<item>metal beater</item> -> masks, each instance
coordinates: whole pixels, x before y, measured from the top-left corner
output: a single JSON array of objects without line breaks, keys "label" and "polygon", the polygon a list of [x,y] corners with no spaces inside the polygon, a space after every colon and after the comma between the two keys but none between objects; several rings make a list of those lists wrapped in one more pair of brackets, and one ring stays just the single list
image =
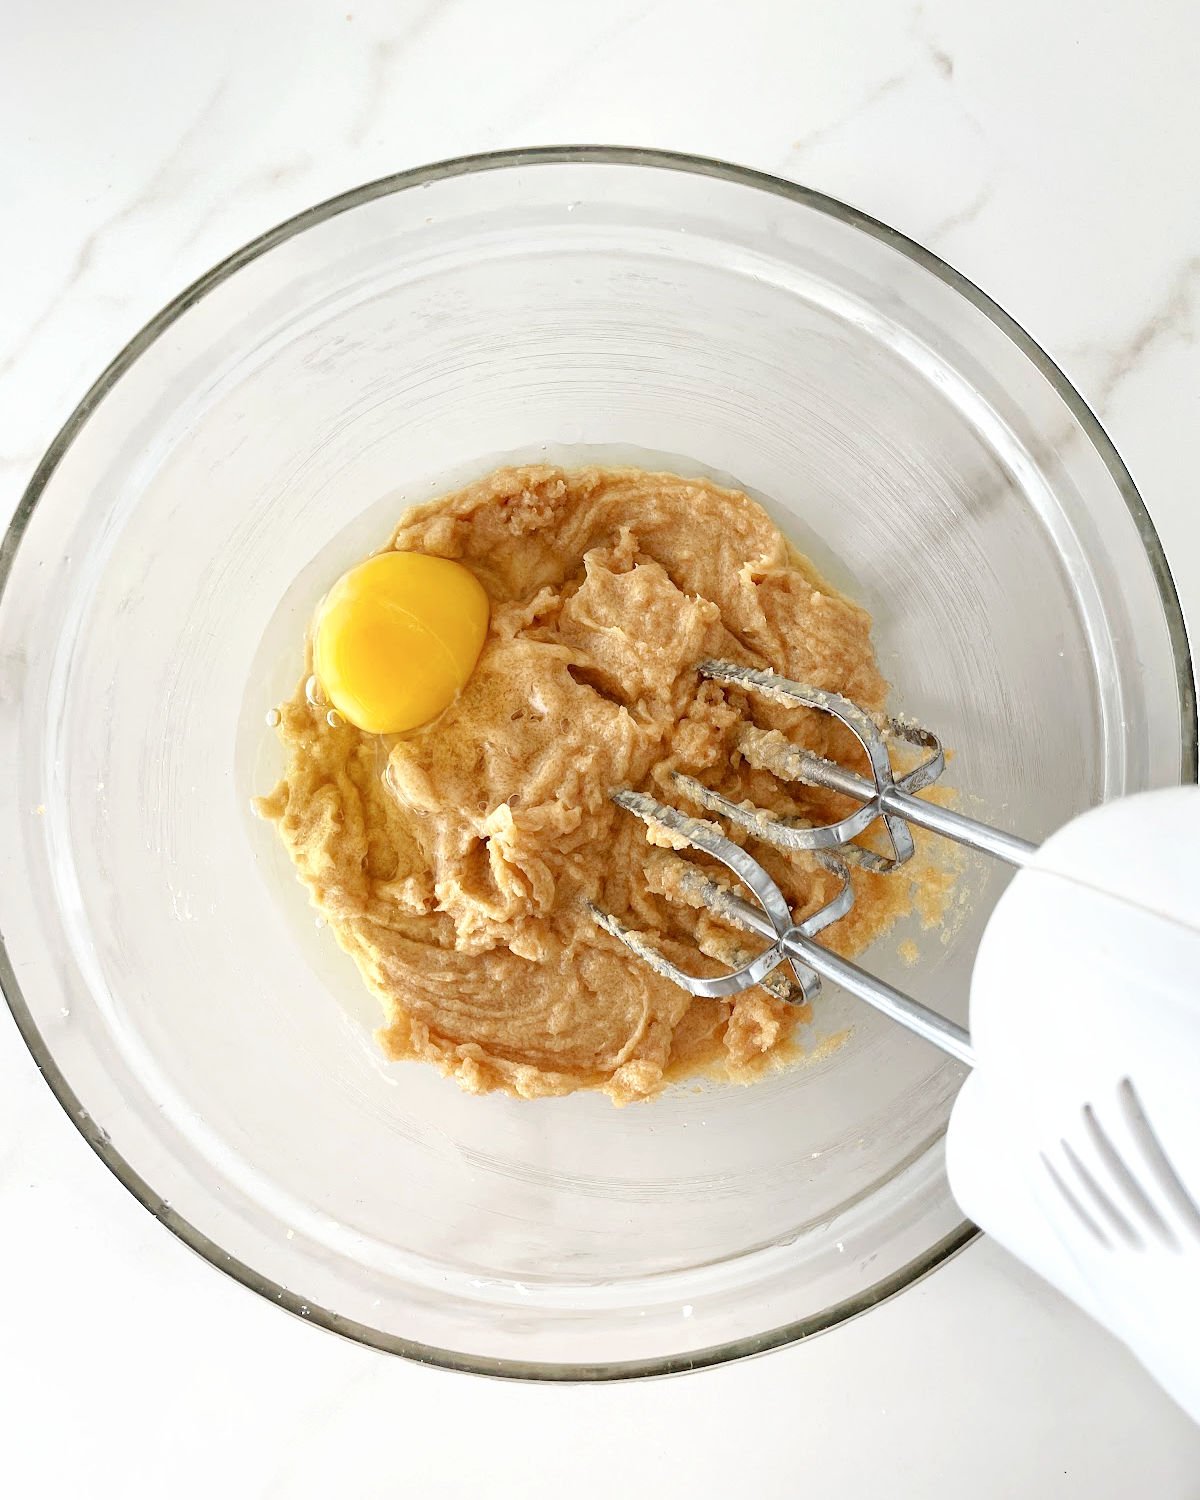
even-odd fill
[{"label": "metal beater", "polygon": [[[612,800],[650,825],[723,863],[756,898],[757,906],[727,891],[694,866],[678,873],[688,899],[727,923],[768,939],[769,945],[749,962],[718,978],[694,977],[666,959],[651,943],[606,912],[592,906],[594,920],[649,965],[694,996],[722,998],[759,984],[783,962],[789,965],[803,999],[815,998],[823,977],[839,985],[967,1065],[975,1063],[968,1031],[877,977],[816,943],[817,934],[849,911],[855,901],[846,862],[877,871],[894,871],[915,853],[912,824],[1017,866],[1028,864],[1038,846],[915,796],[936,781],[946,767],[943,749],[934,733],[900,719],[888,719],[883,731],[863,709],[835,693],[807,687],[777,675],[721,661],[705,661],[697,667],[701,677],[731,685],[783,705],[812,707],[837,719],[852,732],[866,754],[873,775],[870,781],[820,756],[790,744],[782,734],[746,723],[738,733],[737,748],[751,766],[800,784],[830,789],[860,801],[861,807],[833,824],[816,827],[731,801],[683,773],[674,773],[676,784],[691,801],[762,840],[784,850],[812,852],[839,880],[839,890],[820,910],[797,924],[779,887],[755,859],[710,823],[634,790],[614,790]],[[923,753],[917,765],[896,777],[886,739],[906,742]],[[877,854],[850,843],[879,819],[890,842],[890,854]]]}]

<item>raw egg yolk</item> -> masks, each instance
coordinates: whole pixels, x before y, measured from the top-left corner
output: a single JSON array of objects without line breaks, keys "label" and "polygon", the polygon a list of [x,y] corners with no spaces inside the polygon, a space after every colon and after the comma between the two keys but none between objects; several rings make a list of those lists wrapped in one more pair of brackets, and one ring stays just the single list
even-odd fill
[{"label": "raw egg yolk", "polygon": [[340,714],[359,729],[371,733],[402,733],[428,722],[444,710],[469,679],[482,649],[490,614],[487,593],[473,573],[456,561],[418,553],[392,551],[375,555],[346,573],[332,588],[318,611],[314,640],[314,669],[326,696]]}]

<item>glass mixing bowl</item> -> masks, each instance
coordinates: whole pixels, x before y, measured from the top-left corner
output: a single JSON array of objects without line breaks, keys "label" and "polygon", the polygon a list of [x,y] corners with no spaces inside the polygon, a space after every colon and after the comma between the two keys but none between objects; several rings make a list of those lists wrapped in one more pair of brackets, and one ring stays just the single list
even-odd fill
[{"label": "glass mixing bowl", "polygon": [[[462,160],[378,181],[298,216],[228,259],[167,307],[108,368],[43,459],[3,546],[0,701],[3,988],[46,1079],[99,1155],[155,1216],[217,1266],[293,1312],[374,1345],[459,1368],[536,1377],[608,1376],[682,1369],[797,1339],[855,1314],[929,1270],[973,1235],[946,1190],[941,1141],[961,1070],[846,996],[827,992],[805,1041],[816,1057],[747,1088],[692,1083],[625,1111],[592,1094],[535,1102],[470,1097],[422,1066],[384,1064],[370,1038],[376,1008],[308,906],[271,834],[247,809],[279,769],[264,712],[294,685],[309,611],[338,572],[383,540],[402,508],[507,457],[638,459],[730,478],[763,498],[796,542],[871,610],[896,702],[956,748],[951,776],[970,809],[1034,838],[1096,801],[1194,774],[1195,716],[1182,622],[1159,545],[1125,468],[1078,395],[1032,341],[964,278],[894,231],[816,193],[726,165],[634,151],[555,149]],[[953,917],[905,968],[893,933],[867,961],[951,1015],[963,1018],[973,949],[1004,875],[969,866]],[[1013,1024],[1034,1026],[1014,977]],[[849,1026],[849,1040],[823,1057],[817,1043]]]}]

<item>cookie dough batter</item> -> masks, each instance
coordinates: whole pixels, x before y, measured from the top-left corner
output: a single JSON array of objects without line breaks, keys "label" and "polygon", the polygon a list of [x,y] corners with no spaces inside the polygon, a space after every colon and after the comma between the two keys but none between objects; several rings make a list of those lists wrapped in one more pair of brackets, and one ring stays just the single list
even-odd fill
[{"label": "cookie dough batter", "polygon": [[[744,960],[743,939],[685,904],[672,854],[649,843],[643,823],[612,805],[608,789],[629,786],[679,802],[668,773],[681,769],[727,794],[784,813],[826,820],[848,806],[833,794],[782,785],[738,761],[732,735],[745,716],[856,767],[856,747],[843,728],[816,712],[779,710],[696,677],[695,663],[714,656],[772,669],[882,710],[887,690],[875,664],[867,613],[826,584],[750,498],[704,481],[638,469],[510,467],[404,515],[390,545],[460,560],[476,573],[491,599],[491,622],[478,666],[460,695],[438,719],[401,739],[365,734],[308,700],[303,680],[280,714],[287,770],[258,810],[275,824],[316,906],[384,1008],[381,1042],[390,1057],[429,1060],[471,1092],[498,1090],[529,1098],[598,1087],[620,1103],[652,1096],[668,1080],[703,1067],[740,1079],[787,1055],[798,1014],[780,968],[770,985],[722,1002],[693,999],[649,970],[591,921],[589,900],[645,933],[676,961],[697,971]],[[855,871],[856,906],[826,937],[842,953],[852,953],[880,934],[911,901],[911,881]],[[828,877],[810,859],[754,848],[800,914],[826,900]]]}]

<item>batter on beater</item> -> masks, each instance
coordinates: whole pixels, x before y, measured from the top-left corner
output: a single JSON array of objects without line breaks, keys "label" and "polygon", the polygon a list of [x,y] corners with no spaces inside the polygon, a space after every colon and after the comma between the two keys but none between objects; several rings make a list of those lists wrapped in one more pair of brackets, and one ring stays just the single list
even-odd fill
[{"label": "batter on beater", "polygon": [[[773,708],[696,675],[696,663],[714,657],[772,669],[882,711],[888,689],[876,666],[867,612],[827,585],[752,499],[706,481],[634,469],[510,467],[403,515],[389,548],[459,561],[486,591],[478,664],[441,715],[401,736],[357,728],[312,691],[313,650],[277,728],[287,759],[282,781],[257,807],[275,825],[313,902],[384,1008],[380,1040],[389,1057],[428,1060],[472,1093],[501,1090],[527,1099],[595,1087],[619,1103],[653,1096],[666,1082],[703,1068],[742,1081],[789,1055],[801,1007],[789,1002],[783,975],[730,1001],[695,1000],[638,961],[590,919],[590,901],[641,931],[684,967],[737,962],[744,940],[679,900],[675,857],[647,840],[645,828],[611,804],[609,789],[634,786],[679,802],[669,774],[680,769],[728,795],[780,813],[827,820],[847,807],[835,794],[787,786],[739,761],[732,740],[747,716],[849,766],[860,763],[847,732],[825,716]],[[940,882],[920,855],[909,877],[854,872],[855,908],[827,937],[840,953],[858,952]],[[824,902],[831,878],[809,858],[755,850],[800,915]]]}]

